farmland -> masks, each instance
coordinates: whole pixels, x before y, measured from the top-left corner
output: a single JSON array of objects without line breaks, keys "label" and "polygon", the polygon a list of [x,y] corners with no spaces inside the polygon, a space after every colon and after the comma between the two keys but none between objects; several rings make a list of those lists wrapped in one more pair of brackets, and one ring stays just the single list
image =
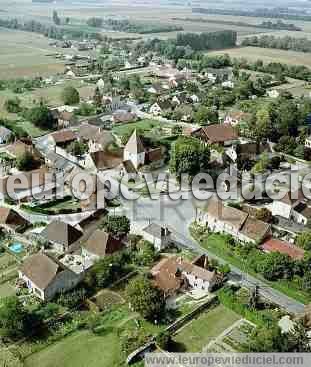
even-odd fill
[{"label": "farmland", "polygon": [[270,49],[255,47],[242,47],[240,48],[228,49],[220,51],[215,51],[209,52],[209,55],[227,54],[231,57],[236,58],[244,58],[250,61],[255,61],[259,59],[266,63],[273,62],[279,62],[292,65],[304,65],[311,68],[311,60],[309,55],[305,53],[292,51],[286,51],[274,49]]},{"label": "farmland", "polygon": [[56,50],[48,46],[47,39],[42,36],[36,34],[25,32],[9,30],[0,28],[0,78],[5,79],[29,76],[49,76],[49,75],[63,72],[64,68],[63,62],[57,60],[50,56],[45,55]]}]

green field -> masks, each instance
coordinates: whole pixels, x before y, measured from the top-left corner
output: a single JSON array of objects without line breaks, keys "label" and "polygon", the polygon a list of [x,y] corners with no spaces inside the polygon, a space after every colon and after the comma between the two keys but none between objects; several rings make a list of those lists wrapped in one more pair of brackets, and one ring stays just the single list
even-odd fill
[{"label": "green field", "polygon": [[103,336],[98,336],[86,331],[81,331],[69,336],[47,348],[27,358],[24,364],[25,367],[31,367],[35,366],[42,367],[53,367],[57,366],[66,367],[119,367],[121,364],[119,342],[117,335],[114,333],[109,333]]},{"label": "green field", "polygon": [[220,55],[227,54],[233,58],[244,58],[250,61],[255,61],[259,59],[266,63],[273,62],[279,62],[288,64],[293,65],[304,65],[311,68],[311,59],[309,54],[300,52],[272,49],[256,47],[239,47],[241,48],[236,48],[219,51],[214,51],[208,52],[208,55]]},{"label": "green field", "polygon": [[178,348],[187,352],[201,352],[206,345],[229,327],[241,317],[229,309],[221,305],[207,311],[194,320],[189,322],[189,324],[183,328],[181,330],[174,338]]},{"label": "green field", "polygon": [[144,119],[139,121],[131,123],[119,125],[117,125],[113,128],[113,132],[119,136],[127,135],[135,129],[136,129],[140,132],[142,132],[146,133],[150,131],[154,128],[159,127],[162,125],[159,121],[155,120]]}]

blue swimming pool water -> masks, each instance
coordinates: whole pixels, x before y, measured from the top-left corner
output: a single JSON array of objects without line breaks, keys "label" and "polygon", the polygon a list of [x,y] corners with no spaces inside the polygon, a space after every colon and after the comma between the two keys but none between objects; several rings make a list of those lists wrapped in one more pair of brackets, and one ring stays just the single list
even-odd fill
[{"label": "blue swimming pool water", "polygon": [[10,245],[9,248],[12,252],[16,253],[20,253],[24,250],[24,246],[20,243],[14,243]]}]

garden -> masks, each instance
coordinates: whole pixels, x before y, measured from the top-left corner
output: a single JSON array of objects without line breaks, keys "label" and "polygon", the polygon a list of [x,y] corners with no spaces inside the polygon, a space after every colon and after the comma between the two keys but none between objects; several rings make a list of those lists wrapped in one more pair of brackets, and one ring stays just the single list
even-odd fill
[{"label": "garden", "polygon": [[199,315],[196,319],[191,321],[174,336],[173,340],[176,350],[182,352],[201,352],[204,347],[215,338],[235,322],[240,319],[239,315],[222,305],[217,305],[217,306]]}]

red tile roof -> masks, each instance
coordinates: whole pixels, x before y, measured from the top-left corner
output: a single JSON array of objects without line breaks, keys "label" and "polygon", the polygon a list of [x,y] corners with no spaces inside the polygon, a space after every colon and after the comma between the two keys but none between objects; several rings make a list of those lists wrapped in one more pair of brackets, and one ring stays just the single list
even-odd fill
[{"label": "red tile roof", "polygon": [[261,245],[260,247],[263,251],[270,252],[279,252],[283,254],[287,254],[289,256],[293,259],[297,260],[301,260],[304,256],[305,251],[302,249],[296,246],[284,241],[282,241],[278,239],[270,238]]}]

